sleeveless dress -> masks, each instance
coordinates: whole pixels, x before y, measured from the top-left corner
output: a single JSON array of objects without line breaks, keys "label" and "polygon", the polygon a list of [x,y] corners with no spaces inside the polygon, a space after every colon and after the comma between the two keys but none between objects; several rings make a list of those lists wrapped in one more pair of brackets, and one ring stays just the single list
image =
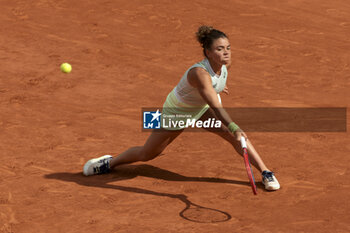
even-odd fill
[{"label": "sleeveless dress", "polygon": [[[201,96],[198,90],[190,85],[187,79],[188,72],[193,68],[198,67],[205,69],[209,74],[212,81],[212,85],[214,89],[217,93],[218,98],[221,104],[221,99],[219,93],[222,92],[226,84],[227,77],[228,73],[225,64],[221,68],[221,73],[222,74],[218,75],[213,71],[207,58],[195,64],[188,69],[183,76],[175,88],[169,93],[163,106],[162,112],[161,121],[165,123],[171,121],[191,119],[197,121],[207,110],[209,106],[204,100]],[[169,127],[169,125],[165,124],[161,127],[168,130],[179,130],[185,128],[178,126],[173,126]]]}]

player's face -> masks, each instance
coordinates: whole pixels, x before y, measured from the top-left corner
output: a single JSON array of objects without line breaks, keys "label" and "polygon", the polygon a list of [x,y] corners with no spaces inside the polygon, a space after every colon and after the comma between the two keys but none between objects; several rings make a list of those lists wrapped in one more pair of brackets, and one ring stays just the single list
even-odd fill
[{"label": "player's face", "polygon": [[217,38],[213,43],[211,47],[211,49],[207,50],[206,55],[207,53],[208,58],[215,62],[216,63],[222,65],[226,65],[230,64],[231,60],[231,53],[229,40],[226,38]]}]

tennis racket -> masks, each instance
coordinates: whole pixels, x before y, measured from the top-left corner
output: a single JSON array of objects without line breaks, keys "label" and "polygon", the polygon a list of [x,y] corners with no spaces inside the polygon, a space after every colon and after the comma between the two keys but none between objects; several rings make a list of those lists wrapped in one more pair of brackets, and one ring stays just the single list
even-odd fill
[{"label": "tennis racket", "polygon": [[250,163],[248,154],[247,150],[247,146],[245,138],[242,135],[241,140],[241,144],[243,151],[243,153],[244,161],[247,173],[254,195],[257,195],[257,189],[255,183],[255,181],[252,168]]}]

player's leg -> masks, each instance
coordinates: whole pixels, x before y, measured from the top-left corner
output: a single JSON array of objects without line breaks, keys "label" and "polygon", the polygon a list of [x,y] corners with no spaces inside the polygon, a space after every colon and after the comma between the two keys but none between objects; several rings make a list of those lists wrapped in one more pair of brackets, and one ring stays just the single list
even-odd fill
[{"label": "player's leg", "polygon": [[[270,171],[264,163],[262,159],[251,143],[249,139],[247,141],[247,148],[250,160],[251,163],[261,172],[263,177],[262,180],[264,184],[266,189],[271,190],[276,190],[280,188],[280,186],[273,172]],[[241,156],[243,156],[243,150],[240,143],[235,137],[229,130],[226,126],[222,125],[220,129],[205,129],[209,131],[216,134],[230,143]],[[217,121],[217,118],[213,110],[214,109],[209,108],[206,112],[200,119],[204,121],[210,118],[215,118]]]},{"label": "player's leg", "polygon": [[114,167],[123,164],[131,163],[139,161],[147,161],[151,160],[160,155],[163,150],[179,135],[184,131],[182,130],[173,130],[157,129],[153,130],[151,134],[143,146],[132,147],[127,150],[111,160],[111,167]]},{"label": "player's leg", "polygon": [[144,145],[140,146],[132,147],[115,157],[108,155],[103,156],[99,158],[89,160],[84,166],[84,175],[88,175],[101,174],[109,172],[110,168],[123,164],[127,164],[139,161],[147,161],[153,159],[159,155],[175,138],[183,132],[183,130],[174,130],[156,129],[158,130],[153,130],[151,134]]}]

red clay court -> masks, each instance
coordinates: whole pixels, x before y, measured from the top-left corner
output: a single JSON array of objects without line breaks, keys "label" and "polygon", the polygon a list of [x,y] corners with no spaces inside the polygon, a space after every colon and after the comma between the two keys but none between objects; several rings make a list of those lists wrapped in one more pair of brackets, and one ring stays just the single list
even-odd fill
[{"label": "red clay court", "polygon": [[[348,132],[246,132],[266,164],[275,172],[282,188],[275,192],[265,192],[260,182],[262,177],[255,171],[258,187],[258,196],[252,195],[242,159],[230,145],[212,133],[184,132],[164,151],[164,155],[149,162],[120,167],[107,175],[88,177],[82,176],[82,167],[88,159],[105,154],[116,155],[131,146],[143,145],[150,132],[141,132],[141,107],[162,106],[167,95],[178,82],[188,67],[202,59],[202,50],[193,35],[201,24],[213,25],[229,36],[232,48],[233,64],[229,72],[228,83],[230,95],[221,94],[224,107],[348,107],[350,102],[350,2],[345,0],[293,1],[231,0],[219,1],[168,1],[137,1],[0,0],[0,56],[2,71],[0,75],[0,146],[1,152],[0,175],[0,233],[93,232],[314,232],[349,232],[349,192],[350,136]],[[194,213],[190,216],[183,216],[182,211],[190,204],[210,208],[213,212],[204,216]],[[68,61],[74,69],[69,75],[60,72],[59,65]]]}]

